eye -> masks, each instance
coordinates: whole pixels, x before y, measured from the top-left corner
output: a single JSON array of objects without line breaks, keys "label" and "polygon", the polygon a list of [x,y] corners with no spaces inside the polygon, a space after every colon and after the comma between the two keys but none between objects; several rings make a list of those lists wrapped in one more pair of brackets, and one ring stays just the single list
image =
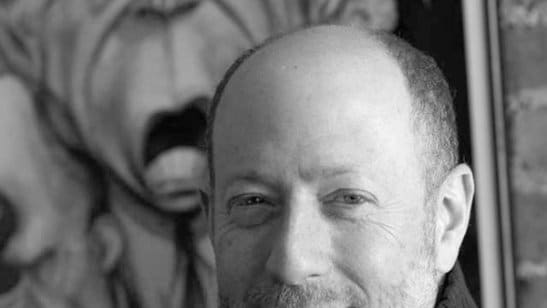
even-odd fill
[{"label": "eye", "polygon": [[366,203],[375,203],[376,199],[373,195],[368,192],[362,190],[354,189],[339,189],[329,194],[324,198],[324,202],[331,204],[345,205],[349,206],[353,206],[360,205]]},{"label": "eye", "polygon": [[348,204],[360,204],[366,201],[364,197],[362,195],[354,194],[345,194],[342,196],[343,202],[344,202]]},{"label": "eye", "polygon": [[244,194],[233,197],[229,200],[227,205],[230,219],[234,224],[243,228],[250,228],[267,223],[271,218],[275,217],[276,211],[275,203],[265,196],[260,194]]},{"label": "eye", "polygon": [[229,204],[228,202],[229,209],[231,209],[235,207],[248,207],[260,205],[268,205],[269,203],[265,197],[259,194],[243,194],[230,199]]}]

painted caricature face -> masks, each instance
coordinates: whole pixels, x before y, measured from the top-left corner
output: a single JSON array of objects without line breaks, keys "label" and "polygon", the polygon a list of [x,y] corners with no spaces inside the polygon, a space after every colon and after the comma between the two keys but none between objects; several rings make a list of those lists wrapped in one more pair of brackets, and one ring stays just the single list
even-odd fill
[{"label": "painted caricature face", "polygon": [[425,203],[425,188],[410,116],[410,96],[399,67],[374,43],[357,39],[343,31],[331,33],[311,30],[276,41],[254,55],[238,69],[225,88],[213,127],[213,171],[211,220],[221,302],[226,307],[424,307],[433,300],[436,293],[436,280],[432,266],[433,255],[434,227]]},{"label": "painted caricature face", "polygon": [[204,131],[209,100],[216,84],[229,63],[250,44],[236,24],[215,3],[203,1],[168,12],[163,15],[150,9],[123,17],[116,27],[108,36],[91,73],[90,96],[84,108],[86,112],[78,115],[86,139],[91,144],[95,153],[133,190],[163,210],[177,212],[195,210],[199,205],[196,189],[205,171],[205,156],[200,148]]}]

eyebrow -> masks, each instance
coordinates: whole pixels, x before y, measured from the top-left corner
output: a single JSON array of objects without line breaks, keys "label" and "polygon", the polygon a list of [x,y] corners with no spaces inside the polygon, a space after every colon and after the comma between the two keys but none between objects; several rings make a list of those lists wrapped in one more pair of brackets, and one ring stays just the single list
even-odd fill
[{"label": "eyebrow", "polygon": [[321,170],[321,175],[325,177],[333,177],[350,173],[356,173],[355,169],[350,168],[350,167],[343,166],[341,167],[329,168]]},{"label": "eyebrow", "polygon": [[238,172],[233,174],[229,176],[225,182],[225,188],[231,185],[236,182],[249,182],[260,183],[269,186],[275,185],[278,181],[271,176],[265,174],[255,170],[246,170],[248,171]]},{"label": "eyebrow", "polygon": [[[357,173],[356,168],[349,165],[342,165],[344,166],[326,167],[319,167],[312,170],[303,170],[299,167],[298,173],[300,177],[307,180],[310,179],[314,179],[317,175],[328,178],[348,174],[353,174]],[[228,185],[234,182],[254,182],[261,183],[266,185],[271,186],[275,185],[278,181],[273,177],[256,170],[246,170],[248,171],[238,172],[234,174],[229,176],[226,182]]]},{"label": "eyebrow", "polygon": [[313,170],[303,170],[299,169],[299,174],[303,179],[310,180],[316,178],[318,174],[322,178],[330,178],[342,175],[353,174],[357,173],[356,168],[350,165],[341,165],[343,166],[325,167],[319,167]]},{"label": "eyebrow", "polygon": [[249,183],[258,184],[258,185],[272,188],[278,185],[278,181],[272,177],[258,171],[254,170],[247,170],[240,172],[236,172],[228,176],[226,180],[220,183],[218,192],[221,199],[225,198],[227,193],[230,189],[238,184]]}]

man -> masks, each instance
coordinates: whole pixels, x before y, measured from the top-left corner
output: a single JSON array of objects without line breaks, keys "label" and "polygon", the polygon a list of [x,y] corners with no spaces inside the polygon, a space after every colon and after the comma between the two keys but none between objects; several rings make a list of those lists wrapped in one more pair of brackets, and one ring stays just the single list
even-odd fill
[{"label": "man", "polygon": [[467,228],[474,187],[472,172],[466,164],[458,164],[455,118],[447,84],[433,60],[394,36],[338,26],[320,26],[293,33],[269,42],[249,52],[233,65],[218,88],[212,107],[209,135],[210,180],[208,218],[216,256],[220,303],[224,307],[475,307],[456,262],[459,248]]}]

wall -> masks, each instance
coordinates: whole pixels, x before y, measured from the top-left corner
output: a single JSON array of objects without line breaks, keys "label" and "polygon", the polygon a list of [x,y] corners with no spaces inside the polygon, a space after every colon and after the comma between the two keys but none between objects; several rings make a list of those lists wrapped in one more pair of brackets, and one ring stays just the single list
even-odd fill
[{"label": "wall", "polygon": [[518,307],[526,308],[547,307],[547,0],[502,0],[500,4],[500,18],[502,57],[504,76],[506,116],[508,127],[511,191],[514,229]]}]

